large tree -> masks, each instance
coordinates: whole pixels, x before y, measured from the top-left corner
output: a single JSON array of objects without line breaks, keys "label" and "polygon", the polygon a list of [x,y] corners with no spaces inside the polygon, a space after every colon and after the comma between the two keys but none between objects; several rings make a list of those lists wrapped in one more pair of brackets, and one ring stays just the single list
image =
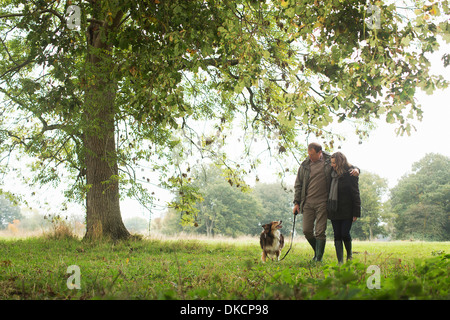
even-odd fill
[{"label": "large tree", "polygon": [[423,158],[413,164],[411,173],[403,176],[395,187],[391,189],[391,201],[392,209],[396,215],[394,224],[396,231],[396,237],[401,239],[410,238],[417,238],[429,240],[448,241],[450,237],[450,158],[439,154],[428,154]]},{"label": "large tree", "polygon": [[373,240],[374,237],[378,235],[384,235],[385,232],[383,228],[380,224],[383,219],[383,208],[382,197],[387,191],[388,187],[387,180],[373,173],[363,171],[359,180],[359,188],[361,200],[361,218],[352,226],[352,233],[354,233],[356,238]]},{"label": "large tree", "polygon": [[180,216],[172,210],[168,210],[164,218],[163,232],[169,233],[184,231],[190,233],[205,234],[209,236],[219,235],[235,237],[241,235],[260,235],[262,225],[274,220],[283,220],[285,228],[283,233],[288,235],[292,227],[292,192],[289,192],[278,183],[268,184],[257,183],[252,190],[244,192],[235,186],[232,186],[221,177],[221,169],[210,166],[205,171],[193,173],[197,177],[195,183],[204,200],[197,204],[194,225],[180,226]]},{"label": "large tree", "polygon": [[[408,118],[421,117],[421,110],[414,98],[417,86],[429,92],[447,85],[442,78],[429,75],[428,54],[438,48],[439,35],[449,41],[448,1],[422,2],[401,7],[376,1],[370,11],[365,0],[338,1],[280,0],[266,1],[244,0],[143,0],[139,1],[113,0],[66,1],[62,0],[0,0],[0,86],[2,101],[0,126],[1,152],[7,155],[19,148],[36,160],[31,167],[37,172],[31,183],[58,182],[62,175],[70,174],[74,182],[67,195],[86,201],[87,238],[110,237],[115,239],[126,238],[129,234],[122,222],[119,204],[121,188],[123,196],[137,194],[144,201],[151,199],[137,182],[136,164],[143,160],[160,173],[165,186],[178,189],[182,201],[175,208],[189,213],[198,197],[189,184],[188,168],[177,157],[189,154],[212,155],[225,166],[229,183],[240,184],[240,174],[248,173],[257,163],[256,159],[243,163],[231,162],[218,150],[233,119],[241,117],[244,130],[273,140],[278,154],[284,155],[301,150],[297,135],[313,133],[332,147],[334,141],[327,129],[332,122],[355,118],[366,122],[385,115],[387,121],[400,123],[399,132],[411,130]],[[195,120],[210,119],[216,135],[196,137],[194,130]],[[172,166],[178,169],[175,174],[167,169]],[[177,153],[170,151],[178,145]],[[181,139],[191,144],[180,144]],[[250,142],[244,151],[249,152]]]},{"label": "large tree", "polygon": [[12,224],[14,220],[18,220],[22,219],[23,215],[22,217],[21,211],[19,207],[15,205],[8,199],[5,196],[1,195],[0,198],[0,230],[5,229],[7,228],[8,224]]}]

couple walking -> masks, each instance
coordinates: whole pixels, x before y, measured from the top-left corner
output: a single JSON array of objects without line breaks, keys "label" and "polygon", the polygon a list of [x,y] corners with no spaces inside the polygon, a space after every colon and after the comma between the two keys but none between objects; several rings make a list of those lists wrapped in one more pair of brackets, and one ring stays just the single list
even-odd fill
[{"label": "couple walking", "polygon": [[314,261],[321,261],[325,250],[327,218],[331,220],[334,232],[334,241],[338,262],[343,264],[344,246],[347,252],[347,260],[352,258],[352,245],[350,231],[353,222],[360,216],[361,206],[358,184],[359,169],[350,165],[344,155],[340,151],[330,155],[322,151],[321,144],[311,143],[308,147],[308,158],[300,165],[294,187],[295,191],[293,213],[296,214],[303,213],[303,232],[307,240],[314,250]]}]

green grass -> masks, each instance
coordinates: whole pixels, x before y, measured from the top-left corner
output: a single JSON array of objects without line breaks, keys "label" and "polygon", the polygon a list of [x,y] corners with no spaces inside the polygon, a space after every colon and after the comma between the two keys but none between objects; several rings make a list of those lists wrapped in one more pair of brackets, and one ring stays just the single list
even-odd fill
[{"label": "green grass", "polygon": [[[143,240],[114,243],[110,242],[95,243],[76,240],[53,240],[42,238],[31,238],[19,240],[0,240],[0,299],[222,299],[449,299],[449,262],[450,242],[354,242],[354,260],[339,267],[336,263],[333,243],[328,241],[323,264],[310,264],[312,250],[306,242],[296,242],[286,259],[280,262],[261,263],[260,257],[261,253],[257,239],[241,241],[173,240]],[[72,274],[66,272],[69,265],[79,265],[81,273],[81,289],[68,290],[67,281]],[[380,272],[380,289],[369,289],[366,282],[372,274],[366,272],[370,265],[378,265]]]}]

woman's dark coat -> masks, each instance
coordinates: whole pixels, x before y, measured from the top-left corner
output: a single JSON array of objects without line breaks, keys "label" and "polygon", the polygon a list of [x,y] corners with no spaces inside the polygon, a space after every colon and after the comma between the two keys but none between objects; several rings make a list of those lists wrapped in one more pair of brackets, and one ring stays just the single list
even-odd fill
[{"label": "woman's dark coat", "polygon": [[338,200],[337,211],[333,212],[328,209],[328,219],[333,220],[351,219],[354,217],[361,217],[361,203],[359,189],[358,184],[359,178],[354,176],[350,176],[349,172],[345,172],[342,176],[339,177],[338,184]]}]

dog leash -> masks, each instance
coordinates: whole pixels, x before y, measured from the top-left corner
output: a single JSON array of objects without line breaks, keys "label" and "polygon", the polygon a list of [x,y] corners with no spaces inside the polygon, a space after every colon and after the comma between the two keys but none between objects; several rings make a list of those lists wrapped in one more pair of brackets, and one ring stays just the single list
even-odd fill
[{"label": "dog leash", "polygon": [[296,217],[298,213],[298,211],[295,215],[294,213],[294,218],[292,231],[291,238],[291,242],[290,246],[288,250],[283,257],[279,260],[277,261],[280,261],[284,260],[284,259],[290,251],[292,247],[293,241],[294,232],[295,228]]}]

